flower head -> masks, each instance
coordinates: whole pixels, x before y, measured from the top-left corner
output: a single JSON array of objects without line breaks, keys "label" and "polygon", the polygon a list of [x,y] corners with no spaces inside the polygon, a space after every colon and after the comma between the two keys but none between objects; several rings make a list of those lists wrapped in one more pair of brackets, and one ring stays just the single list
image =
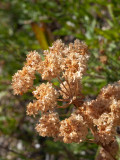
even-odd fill
[{"label": "flower head", "polygon": [[24,65],[29,66],[33,69],[36,70],[37,70],[37,69],[39,66],[42,60],[41,61],[41,57],[38,53],[38,52],[35,51],[31,52],[33,51],[29,52],[29,54],[28,54],[26,59],[27,63]]},{"label": "flower head", "polygon": [[[82,84],[81,80],[86,70],[87,66],[86,64],[89,57],[87,46],[82,42],[76,40],[68,45],[64,45],[61,40],[57,40],[48,50],[44,51],[44,60],[42,60],[40,56],[36,51],[30,52],[27,56],[26,63],[22,70],[19,70],[13,77],[12,83],[15,94],[22,94],[26,92],[31,88],[34,98],[33,103],[30,102],[27,107],[27,115],[35,115],[40,113],[41,117],[38,124],[36,125],[36,129],[40,136],[45,136],[52,137],[56,140],[61,140],[66,143],[70,143],[74,142],[79,143],[87,139],[88,127],[90,130],[94,137],[94,141],[98,144],[101,144],[102,146],[109,145],[115,138],[115,130],[118,124],[120,126],[119,116],[120,118],[120,81],[116,82],[118,83],[111,84],[103,88],[99,94],[96,99],[92,100],[85,99],[82,93]],[[47,83],[43,83],[38,86],[33,86],[33,82],[35,78],[35,72],[41,74],[42,79],[48,81]],[[64,119],[60,117],[61,115],[58,108],[66,109],[65,114],[67,110],[70,116]],[[58,82],[58,87],[54,83],[54,77]],[[69,107],[69,109],[65,108]]]},{"label": "flower head", "polygon": [[57,113],[53,112],[54,113],[45,114],[40,118],[39,122],[40,123],[36,125],[36,129],[39,134],[40,135],[44,137],[46,136],[51,137],[55,137],[53,138],[57,137],[58,133],[59,133],[59,129],[60,123],[59,117]]},{"label": "flower head", "polygon": [[14,90],[14,94],[22,94],[28,91],[28,89],[30,89],[33,85],[33,81],[35,78],[34,71],[35,70],[29,67],[30,66],[27,66],[23,67],[23,69],[18,71],[13,77],[12,81],[12,85]]},{"label": "flower head", "polygon": [[83,117],[79,115],[73,114],[72,113],[71,117],[68,117],[70,118],[64,120],[61,122],[60,131],[60,136],[63,136],[63,141],[66,143],[70,143],[74,142],[78,143],[83,141],[81,140],[84,140],[88,132],[87,126],[85,124],[83,120]]}]

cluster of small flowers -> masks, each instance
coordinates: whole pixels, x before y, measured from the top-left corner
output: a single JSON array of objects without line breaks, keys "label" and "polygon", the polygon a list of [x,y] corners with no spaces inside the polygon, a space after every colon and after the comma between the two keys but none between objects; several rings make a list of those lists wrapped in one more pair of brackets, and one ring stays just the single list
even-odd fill
[{"label": "cluster of small flowers", "polygon": [[93,123],[96,127],[97,129],[95,135],[96,142],[97,141],[99,141],[104,145],[108,144],[115,139],[116,131],[116,127],[120,125],[120,81],[119,81],[115,83],[110,85],[110,84],[106,87],[102,88],[101,92],[100,93],[96,99],[91,101],[85,102],[83,105],[85,109],[84,110],[85,113],[87,118],[86,117],[87,121],[89,118],[89,122]]},{"label": "cluster of small flowers", "polygon": [[74,142],[79,143],[83,141],[85,139],[88,132],[87,126],[84,121],[82,116],[80,115],[76,115],[78,114],[72,113],[70,117],[65,119],[66,120],[61,121],[60,130],[60,136],[63,137],[63,141],[66,143],[70,143]]},{"label": "cluster of small flowers", "polygon": [[14,91],[14,94],[22,94],[27,92],[29,88],[31,88],[33,86],[33,82],[35,78],[35,71],[38,65],[41,60],[41,58],[39,54],[35,51],[34,52],[30,52],[27,56],[27,62],[23,68],[23,69],[18,71],[13,77],[12,83]]},{"label": "cluster of small flowers", "polygon": [[[42,115],[39,121],[39,124],[37,124],[36,129],[41,136],[51,136],[57,139],[63,139],[64,142],[69,143],[76,142],[80,142],[86,137],[88,129],[86,125],[83,120],[82,116],[74,114],[71,115],[71,117],[60,122],[59,117],[56,111],[56,108],[64,108],[64,106],[57,107],[57,103],[59,95],[63,97],[63,101],[68,102],[65,106],[68,106],[77,102],[81,100],[82,93],[81,92],[81,80],[84,73],[86,69],[86,64],[88,57],[87,46],[83,43],[76,39],[73,45],[72,43],[67,46],[64,45],[61,40],[57,40],[57,41],[53,43],[53,46],[49,48],[49,50],[44,51],[44,59],[42,62],[40,55],[36,51],[30,52],[27,56],[25,68],[30,68],[24,74],[24,68],[16,73],[13,77],[13,82],[12,82],[15,95],[16,94],[21,94],[27,92],[28,89],[32,89],[33,83],[34,78],[35,80],[35,72],[40,73],[43,80],[47,80],[50,81],[45,84],[44,83],[34,89],[32,93],[36,100],[33,101],[33,103],[30,102],[27,107],[27,114],[34,116],[40,112]],[[58,78],[60,84],[60,88],[56,90],[53,86],[51,82],[52,78]],[[69,128],[69,134],[67,129]]]},{"label": "cluster of small flowers", "polygon": [[58,41],[54,42],[52,47],[49,47],[49,50],[46,50],[44,51],[45,59],[39,66],[38,68],[38,72],[41,74],[42,78],[42,79],[47,80],[52,80],[52,79],[57,77],[62,72],[61,65],[63,60],[64,54],[63,52],[64,50],[65,45],[64,44],[61,40],[56,40]]},{"label": "cluster of small flowers", "polygon": [[[62,140],[66,143],[70,143],[74,142],[79,143],[86,139],[86,136],[89,128],[93,134],[94,138],[96,142],[101,144],[104,146],[110,143],[115,139],[116,130],[116,126],[120,124],[119,118],[120,116],[120,81],[114,84],[103,88],[97,98],[94,100],[89,101],[85,99],[81,92],[82,88],[81,81],[82,77],[86,70],[86,63],[89,57],[86,45],[78,40],[75,40],[75,42],[70,44],[67,46],[64,45],[61,40],[57,40],[49,50],[44,51],[44,59],[42,62],[40,55],[36,51],[30,52],[27,56],[27,61],[25,65],[22,70],[18,71],[13,77],[13,81],[12,83],[15,94],[21,94],[26,92],[30,89],[36,88],[32,92],[36,100],[33,101],[33,103],[30,102],[27,107],[27,114],[34,116],[40,112],[41,112],[41,117],[36,127],[37,132],[42,136],[50,136],[57,140]],[[70,106],[70,104],[74,105],[74,113],[72,113],[70,117],[60,121],[58,113],[56,111],[57,108],[65,108]],[[33,88],[33,81],[35,78],[35,72],[40,73],[43,80],[49,80],[46,84],[43,83],[39,86]],[[53,78],[57,78],[60,84],[59,88],[53,85],[51,81]],[[57,105],[57,101],[63,101],[65,105],[61,106]],[[62,100],[58,98],[62,96]]]},{"label": "cluster of small flowers", "polygon": [[70,43],[68,48],[66,48],[64,52],[67,57],[68,58],[65,58],[62,65],[62,69],[66,71],[63,74],[63,78],[64,76],[66,80],[67,79],[70,82],[74,82],[78,80],[81,80],[84,73],[85,73],[86,69],[86,63],[89,57],[87,53],[88,53],[87,51],[87,47],[84,43],[80,43],[77,39],[74,44]]},{"label": "cluster of small flowers", "polygon": [[27,107],[27,114],[29,115],[33,115],[33,116],[37,114],[38,114],[39,110],[40,111],[43,113],[47,112],[49,109],[50,111],[54,110],[54,109],[57,104],[57,99],[59,94],[58,93],[52,86],[53,85],[48,82],[49,83],[45,84],[44,83],[39,86],[37,86],[35,91],[32,92],[34,96],[37,100],[36,101],[32,103],[30,102],[28,106]]},{"label": "cluster of small flowers", "polygon": [[26,66],[24,67],[23,68],[23,69],[18,71],[13,77],[13,81],[12,86],[13,84],[14,92],[15,94],[19,94],[21,95],[26,92],[27,92],[29,88],[33,86],[33,81],[35,78],[34,71],[31,67],[27,66]]},{"label": "cluster of small flowers", "polygon": [[40,123],[36,125],[36,129],[39,134],[40,135],[44,137],[46,136],[50,137],[54,137],[54,138],[58,137],[59,132],[60,122],[58,114],[55,112],[56,113],[51,113],[47,114],[49,113],[43,115],[40,119],[39,122]]}]

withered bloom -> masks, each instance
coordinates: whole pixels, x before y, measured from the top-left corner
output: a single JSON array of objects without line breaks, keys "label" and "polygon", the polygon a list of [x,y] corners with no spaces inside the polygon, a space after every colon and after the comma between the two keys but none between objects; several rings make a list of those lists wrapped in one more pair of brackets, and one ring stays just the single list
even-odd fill
[{"label": "withered bloom", "polygon": [[59,131],[60,123],[59,117],[57,113],[53,112],[54,113],[45,114],[40,118],[39,122],[40,123],[36,125],[36,129],[39,134],[40,135],[44,137],[46,136],[50,137],[54,137],[54,138],[58,136]]},{"label": "withered bloom", "polygon": [[60,132],[60,136],[63,136],[63,139],[64,143],[70,143],[74,142],[79,143],[83,141],[85,139],[88,132],[87,126],[86,125],[84,121],[83,122],[83,117],[80,115],[72,114],[70,117],[62,121],[61,120]]},{"label": "withered bloom", "polygon": [[[25,65],[22,70],[19,70],[13,77],[12,83],[15,94],[22,94],[28,91],[29,89],[32,90],[33,96],[37,99],[32,102],[30,102],[27,107],[27,114],[35,116],[41,112],[41,117],[38,124],[36,125],[36,129],[39,135],[52,137],[56,140],[61,140],[66,143],[70,143],[74,142],[79,143],[83,141],[89,140],[86,136],[89,128],[94,137],[94,142],[101,145],[103,147],[110,144],[115,140],[116,130],[116,126],[120,124],[120,81],[113,84],[110,84],[102,89],[101,89],[100,93],[95,100],[88,100],[83,96],[82,91],[82,85],[81,80],[87,68],[86,64],[89,57],[88,50],[86,44],[77,40],[67,46],[60,40],[58,40],[52,44],[54,45],[44,52],[44,60],[42,60],[39,54],[35,51],[28,53]],[[59,108],[65,108],[70,107],[74,107],[74,113],[71,113],[70,117],[63,120],[60,120]],[[38,86],[33,86],[33,82],[35,78],[35,72],[41,74],[42,79],[48,81],[45,85],[45,82]],[[59,87],[54,85],[51,80],[55,78],[60,83]],[[61,106],[58,105],[57,101],[63,101]]]}]

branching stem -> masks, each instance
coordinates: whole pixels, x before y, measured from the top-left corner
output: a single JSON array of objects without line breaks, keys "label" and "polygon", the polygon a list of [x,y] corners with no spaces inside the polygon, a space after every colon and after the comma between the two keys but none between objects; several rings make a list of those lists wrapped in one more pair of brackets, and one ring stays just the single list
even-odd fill
[{"label": "branching stem", "polygon": [[69,96],[69,91],[68,90],[60,78],[61,77],[57,77],[58,79],[64,87],[68,93]]},{"label": "branching stem", "polygon": [[62,106],[57,105],[58,108],[67,108],[71,103],[72,105],[72,101]]}]

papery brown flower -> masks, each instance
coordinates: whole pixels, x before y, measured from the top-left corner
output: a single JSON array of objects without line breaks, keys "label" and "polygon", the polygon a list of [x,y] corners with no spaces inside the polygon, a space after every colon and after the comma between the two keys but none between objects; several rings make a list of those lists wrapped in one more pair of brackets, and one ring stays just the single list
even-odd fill
[{"label": "papery brown flower", "polygon": [[35,51],[31,52],[33,51],[29,52],[29,54],[27,54],[27,58],[26,59],[27,63],[24,65],[29,66],[33,69],[36,70],[37,70],[37,69],[39,66],[42,60],[41,61],[41,57],[38,52]]},{"label": "papery brown flower", "polygon": [[[13,77],[12,81],[12,85],[14,90],[14,94],[22,94],[26,92],[31,88],[33,95],[36,99],[32,103],[30,102],[27,107],[27,115],[34,116],[40,113],[41,117],[38,124],[36,125],[36,129],[40,136],[44,136],[53,137],[55,141],[58,140],[62,141],[65,143],[70,143],[74,142],[79,143],[83,141],[87,140],[88,128],[89,128],[94,138],[94,142],[102,146],[109,146],[115,139],[116,132],[116,128],[120,123],[120,81],[102,88],[98,96],[93,100],[84,97],[82,93],[82,84],[81,80],[86,70],[87,66],[86,64],[89,57],[87,46],[82,42],[76,40],[68,45],[64,45],[61,40],[57,40],[48,50],[44,51],[44,60],[41,60],[40,56],[36,51],[30,52],[27,56],[26,63],[22,70],[19,70]],[[35,71],[42,75],[41,76],[43,80],[48,80],[48,83],[43,83],[37,87],[33,86],[33,82],[35,78]],[[64,109],[70,106],[68,110],[70,116],[63,120],[58,119],[61,114],[58,115],[59,111],[59,107]],[[106,57],[101,56],[101,61],[106,64]],[[54,77],[58,82],[58,87],[54,83]],[[104,154],[107,153],[104,147]],[[57,101],[61,101],[60,106]],[[111,155],[107,156],[111,158]]]},{"label": "papery brown flower", "polygon": [[83,141],[85,139],[88,132],[87,126],[86,125],[83,120],[82,116],[74,114],[72,114],[69,118],[62,121],[61,120],[60,132],[60,136],[63,136],[63,141],[66,143],[70,143],[74,142],[79,143]]},{"label": "papery brown flower", "polygon": [[33,81],[35,78],[34,71],[35,70],[29,67],[30,66],[26,66],[21,70],[20,70],[16,73],[15,74],[13,77],[12,81],[12,85],[14,90],[14,94],[22,94],[28,91],[28,89],[30,89],[33,85]]},{"label": "papery brown flower", "polygon": [[76,40],[73,45],[72,43],[71,43],[68,48],[66,48],[65,52],[67,56],[64,59],[62,66],[62,68],[65,72],[63,73],[63,77],[70,82],[75,82],[77,80],[81,80],[84,73],[85,73],[86,67],[86,63],[89,57],[88,55],[87,46],[83,43],[78,40]]},{"label": "papery brown flower", "polygon": [[27,106],[27,112],[26,110],[27,114],[27,115],[32,116],[30,115],[36,116],[34,115],[38,114],[38,112],[42,110],[41,107],[40,103],[38,102],[40,101],[36,101],[33,103],[30,102]]},{"label": "papery brown flower", "polygon": [[54,137],[54,138],[58,136],[60,123],[59,117],[57,113],[53,112],[54,113],[45,114],[40,118],[39,122],[36,126],[36,129],[39,134],[40,135],[44,137],[46,136],[50,137]]},{"label": "papery brown flower", "polygon": [[113,118],[111,113],[103,113],[99,118],[99,119],[94,120],[94,123],[97,127],[97,133],[95,137],[97,141],[99,141],[104,145],[108,144],[116,138],[114,137],[116,129],[113,124]]},{"label": "papery brown flower", "polygon": [[61,71],[62,71],[61,68],[61,64],[63,60],[64,52],[64,42],[63,44],[61,40],[57,40],[57,41],[53,43],[53,46],[49,48],[49,50],[44,51],[45,59],[42,64],[43,68],[43,71],[41,75],[42,77],[42,79],[49,80],[50,80],[57,77],[57,75],[58,77]]},{"label": "papery brown flower", "polygon": [[45,112],[49,110],[53,110],[57,104],[57,99],[59,94],[58,93],[52,86],[53,85],[48,82],[47,84],[42,83],[40,86],[36,87],[36,89],[37,90],[33,91],[34,98],[35,96],[38,100],[37,103],[39,103],[39,107],[42,112]]}]

